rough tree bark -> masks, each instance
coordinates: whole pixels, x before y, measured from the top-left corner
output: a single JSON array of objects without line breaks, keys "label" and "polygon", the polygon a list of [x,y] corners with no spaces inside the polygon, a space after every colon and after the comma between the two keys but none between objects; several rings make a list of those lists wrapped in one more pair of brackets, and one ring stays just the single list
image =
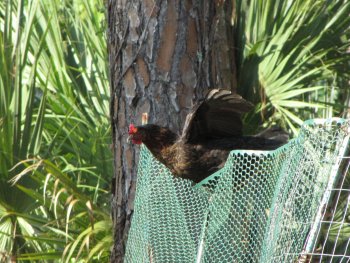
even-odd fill
[{"label": "rough tree bark", "polygon": [[114,164],[115,168],[112,186],[112,215],[113,219],[115,244],[111,256],[111,262],[122,262],[133,208],[133,203],[135,192],[138,151],[138,147],[126,143],[128,126],[131,123],[140,124],[142,112],[147,112],[149,116],[149,122],[169,127],[174,131],[180,131],[186,116],[193,103],[200,99],[208,88],[223,88],[235,90],[236,76],[230,20],[232,10],[231,1],[193,0],[108,0],[108,40],[110,71],[111,95],[111,117],[113,137]]}]

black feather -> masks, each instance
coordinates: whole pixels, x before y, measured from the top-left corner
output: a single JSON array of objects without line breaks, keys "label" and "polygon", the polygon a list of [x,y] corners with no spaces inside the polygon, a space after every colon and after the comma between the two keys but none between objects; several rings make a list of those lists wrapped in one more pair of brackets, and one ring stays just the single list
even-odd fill
[{"label": "black feather", "polygon": [[209,91],[204,100],[200,101],[197,105],[194,106],[191,112],[186,119],[185,125],[183,129],[182,138],[186,143],[196,143],[210,139],[218,138],[222,138],[242,135],[242,126],[241,115],[250,111],[254,106],[237,94],[232,94],[231,91],[214,89]]}]

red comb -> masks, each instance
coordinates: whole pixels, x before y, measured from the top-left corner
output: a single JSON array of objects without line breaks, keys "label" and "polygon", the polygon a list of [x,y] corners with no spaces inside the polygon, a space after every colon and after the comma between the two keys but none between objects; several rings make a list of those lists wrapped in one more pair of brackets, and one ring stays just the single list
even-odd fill
[{"label": "red comb", "polygon": [[129,135],[133,134],[137,132],[137,128],[132,124],[130,124],[129,127]]}]

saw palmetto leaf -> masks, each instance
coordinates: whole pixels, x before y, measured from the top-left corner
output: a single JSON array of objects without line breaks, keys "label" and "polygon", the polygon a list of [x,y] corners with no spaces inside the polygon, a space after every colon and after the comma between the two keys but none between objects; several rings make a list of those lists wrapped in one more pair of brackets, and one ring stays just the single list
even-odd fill
[{"label": "saw palmetto leaf", "polygon": [[[233,22],[236,39],[238,44],[236,55],[238,70],[238,92],[248,99],[257,103],[262,103],[263,107],[258,107],[256,113],[263,117],[260,121],[270,119],[270,123],[277,123],[296,132],[301,119],[313,117],[327,117],[329,103],[336,103],[336,97],[330,98],[326,91],[333,89],[335,84],[349,78],[349,54],[347,50],[349,46],[350,2],[341,0],[333,1],[267,1],[255,0],[248,3],[244,1],[237,1],[235,18]],[[335,104],[334,110],[342,111]],[[346,87],[335,87],[341,91]],[[321,103],[325,107],[320,107]]]}]

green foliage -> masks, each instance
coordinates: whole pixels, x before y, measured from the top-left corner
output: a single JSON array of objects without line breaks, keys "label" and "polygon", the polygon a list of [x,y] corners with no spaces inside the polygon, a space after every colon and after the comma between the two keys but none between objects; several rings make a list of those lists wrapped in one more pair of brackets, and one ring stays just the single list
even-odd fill
[{"label": "green foliage", "polygon": [[[238,72],[238,92],[244,97],[257,104],[256,109],[246,120],[248,131],[255,131],[260,124],[266,126],[277,124],[290,130],[295,134],[303,120],[311,118],[338,116],[347,112],[349,105],[350,91],[349,87],[350,55],[349,49],[350,41],[350,2],[345,0],[335,0],[317,1],[305,0],[269,1],[255,0],[249,1],[235,0],[235,13],[232,18],[236,44],[236,60]],[[330,227],[324,227],[320,241],[329,240],[325,247],[320,247],[322,253],[334,254],[333,247],[337,247],[339,254],[346,250],[350,229],[347,223],[340,225],[334,224]],[[350,200],[340,197],[339,206],[330,208],[336,210],[333,220],[338,223],[349,216],[348,206]]]},{"label": "green foliage", "polygon": [[109,110],[106,43],[104,32],[104,7],[102,1],[44,1],[36,0],[18,1],[1,1],[0,6],[0,197],[0,253],[4,260],[14,256],[19,260],[39,260],[43,261],[62,258],[65,262],[75,258],[95,260],[107,257],[112,240],[108,203],[108,180],[112,173],[112,159],[108,144],[110,137],[108,114]]},{"label": "green foliage", "polygon": [[236,59],[238,71],[238,92],[258,105],[254,114],[248,118],[247,123],[261,124],[264,120],[266,125],[276,123],[296,133],[299,126],[305,119],[313,117],[330,117],[329,109],[325,106],[333,103],[335,114],[344,109],[344,98],[348,92],[349,66],[349,54],[348,50],[350,43],[349,39],[350,27],[350,2],[345,0],[325,1],[298,0],[294,1],[264,1],[260,0],[246,1],[236,0],[236,12],[233,18],[236,46]]}]

